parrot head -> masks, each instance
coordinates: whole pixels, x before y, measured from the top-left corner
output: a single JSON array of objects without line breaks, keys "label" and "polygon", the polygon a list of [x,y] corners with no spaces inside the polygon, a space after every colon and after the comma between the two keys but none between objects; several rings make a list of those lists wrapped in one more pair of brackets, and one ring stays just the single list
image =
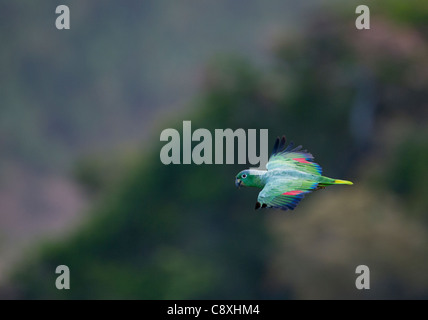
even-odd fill
[{"label": "parrot head", "polygon": [[236,176],[235,183],[236,187],[245,186],[252,186],[252,182],[253,176],[251,175],[250,174],[249,170],[243,170]]}]

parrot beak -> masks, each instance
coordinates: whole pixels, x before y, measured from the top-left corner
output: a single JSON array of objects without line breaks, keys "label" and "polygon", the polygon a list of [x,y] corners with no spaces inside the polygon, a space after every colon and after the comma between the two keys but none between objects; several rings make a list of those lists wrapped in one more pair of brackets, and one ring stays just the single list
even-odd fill
[{"label": "parrot beak", "polygon": [[236,187],[239,188],[241,185],[242,181],[240,179],[236,179],[235,182]]}]

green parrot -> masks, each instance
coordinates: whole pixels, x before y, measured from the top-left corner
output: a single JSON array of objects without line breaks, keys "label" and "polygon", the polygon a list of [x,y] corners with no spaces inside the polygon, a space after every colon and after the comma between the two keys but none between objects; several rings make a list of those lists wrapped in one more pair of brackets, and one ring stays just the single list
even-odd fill
[{"label": "green parrot", "polygon": [[317,163],[313,162],[314,158],[307,150],[302,150],[302,146],[295,147],[292,141],[286,148],[286,140],[284,135],[281,140],[277,137],[272,153],[266,166],[267,170],[249,169],[241,171],[236,177],[235,184],[238,188],[241,186],[263,188],[259,195],[255,207],[256,210],[260,208],[278,208],[284,210],[293,210],[306,194],[320,189],[324,189],[326,186],[338,184],[352,185],[353,183],[349,181],[329,178],[321,175],[322,169]]}]

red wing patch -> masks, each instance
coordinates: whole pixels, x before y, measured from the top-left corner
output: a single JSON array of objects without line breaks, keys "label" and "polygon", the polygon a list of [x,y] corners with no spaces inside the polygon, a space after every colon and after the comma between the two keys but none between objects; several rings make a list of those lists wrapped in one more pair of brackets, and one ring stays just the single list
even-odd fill
[{"label": "red wing patch", "polygon": [[282,194],[283,195],[289,195],[294,196],[304,192],[305,191],[299,190],[292,190],[294,191],[289,191]]},{"label": "red wing patch", "polygon": [[294,158],[292,159],[301,163],[304,163],[311,164],[313,163],[308,161],[304,158]]}]

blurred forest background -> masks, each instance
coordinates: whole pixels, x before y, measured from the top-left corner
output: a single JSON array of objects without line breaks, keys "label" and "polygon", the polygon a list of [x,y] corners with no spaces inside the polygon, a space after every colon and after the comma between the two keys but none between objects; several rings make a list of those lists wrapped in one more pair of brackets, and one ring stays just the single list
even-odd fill
[{"label": "blurred forest background", "polygon": [[[377,299],[428,298],[428,200],[424,183],[428,180],[428,2],[393,0],[369,3],[372,29],[359,31],[355,27],[357,0],[348,2],[313,0],[300,4],[295,1],[153,1],[107,1],[0,1],[0,70],[0,298],[7,299],[342,299]],[[161,130],[171,127],[181,131],[182,120],[192,120],[192,128],[268,128],[272,147],[275,137],[282,134],[311,151],[327,176],[352,180],[353,187],[337,186],[308,195],[292,213],[273,210],[253,211],[258,190],[235,190],[234,177],[245,165],[163,165],[159,158]],[[60,4],[70,5],[72,30],[55,30],[55,7]],[[355,288],[355,268],[364,263],[371,270],[371,289],[360,291]],[[71,270],[71,290],[55,289],[55,266],[66,264]]]}]

